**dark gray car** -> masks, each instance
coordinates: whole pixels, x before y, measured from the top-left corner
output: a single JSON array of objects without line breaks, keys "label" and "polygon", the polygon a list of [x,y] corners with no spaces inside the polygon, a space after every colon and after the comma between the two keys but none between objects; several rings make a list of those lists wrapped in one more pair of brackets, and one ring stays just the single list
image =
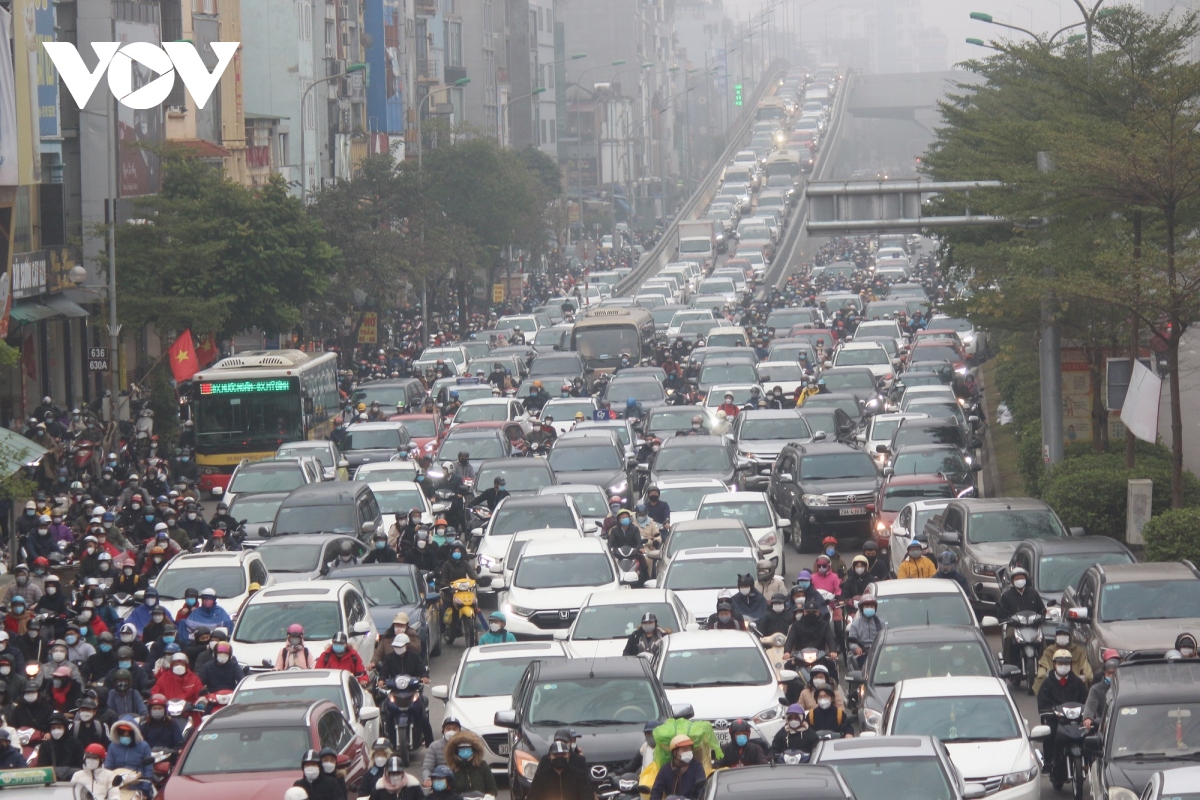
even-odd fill
[{"label": "dark gray car", "polygon": [[590,436],[564,440],[555,444],[548,458],[549,465],[558,484],[582,483],[602,486],[608,496],[629,497],[636,489],[636,459],[627,457],[624,449],[613,444],[610,438],[599,436]]}]

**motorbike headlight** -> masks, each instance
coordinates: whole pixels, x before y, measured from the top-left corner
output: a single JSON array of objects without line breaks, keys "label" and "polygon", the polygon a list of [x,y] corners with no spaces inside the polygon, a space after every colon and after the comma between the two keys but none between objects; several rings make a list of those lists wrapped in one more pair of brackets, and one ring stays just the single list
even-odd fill
[{"label": "motorbike headlight", "polygon": [[538,760],[534,755],[521,750],[514,749],[512,755],[515,767],[518,774],[527,780],[531,782],[537,770]]},{"label": "motorbike headlight", "polygon": [[1038,766],[1035,762],[1029,769],[1007,774],[1001,780],[1001,789],[1006,789],[1022,785],[1028,783],[1037,779],[1039,772]]},{"label": "motorbike headlight", "polygon": [[875,731],[882,719],[882,712],[872,709],[864,709],[864,721],[867,727]]},{"label": "motorbike headlight", "polygon": [[828,506],[828,498],[822,494],[802,494],[802,501],[804,505],[812,507],[821,507]]},{"label": "motorbike headlight", "polygon": [[440,469],[434,468],[429,468],[426,473],[428,477],[435,481],[443,479],[445,476],[445,472]]},{"label": "motorbike headlight", "polygon": [[1062,608],[1058,606],[1047,606],[1046,620],[1050,622],[1057,622],[1061,620],[1062,616]]},{"label": "motorbike headlight", "polygon": [[1061,713],[1064,718],[1070,720],[1076,720],[1080,718],[1082,711],[1082,706],[1076,707],[1073,706],[1069,707],[1064,707]]}]

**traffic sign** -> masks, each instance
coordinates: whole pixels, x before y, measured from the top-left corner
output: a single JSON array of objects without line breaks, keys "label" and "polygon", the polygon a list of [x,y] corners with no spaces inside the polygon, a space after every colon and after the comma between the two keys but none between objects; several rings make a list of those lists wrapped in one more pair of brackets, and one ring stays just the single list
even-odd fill
[{"label": "traffic sign", "polygon": [[88,367],[89,371],[105,371],[109,370],[108,348],[104,347],[88,347]]}]

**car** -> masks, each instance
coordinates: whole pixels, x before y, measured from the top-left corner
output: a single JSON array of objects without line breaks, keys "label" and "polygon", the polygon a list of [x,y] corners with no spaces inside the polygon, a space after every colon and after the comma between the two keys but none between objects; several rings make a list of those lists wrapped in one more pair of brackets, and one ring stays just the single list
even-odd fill
[{"label": "car", "polygon": [[[934,558],[949,549],[958,556],[959,570],[967,579],[973,603],[985,608],[996,607],[1000,594],[996,572],[1008,564],[1019,542],[1029,539],[1062,539],[1069,535],[1067,529],[1052,509],[1044,502],[1028,498],[969,498],[952,501],[943,512],[926,523],[925,534]],[[1073,529],[1072,534],[1082,535],[1083,529]]]},{"label": "car", "polygon": [[887,580],[871,584],[866,590],[877,597],[877,615],[890,628],[899,628],[930,625],[967,626],[976,626],[982,629],[997,627],[999,623],[994,616],[977,617],[972,610],[966,594],[956,581],[937,578],[920,578],[901,580]]},{"label": "car", "polygon": [[183,746],[168,779],[171,798],[182,800],[211,800],[215,791],[229,800],[254,800],[258,798],[279,797],[297,780],[299,760],[306,751],[329,747],[336,752],[348,785],[357,786],[367,769],[367,743],[360,737],[335,703],[325,700],[314,702],[300,700],[287,702],[250,703],[227,707],[205,718]]},{"label": "car", "polygon": [[474,399],[463,404],[455,414],[448,427],[452,433],[458,425],[471,422],[518,422],[526,433],[531,429],[527,415],[520,401],[512,398],[493,398]]},{"label": "car", "polygon": [[485,758],[494,775],[501,776],[507,774],[510,751],[508,731],[494,724],[495,715],[499,712],[511,710],[513,693],[530,663],[536,660],[544,663],[567,659],[563,645],[555,641],[529,641],[478,646],[465,649],[449,684],[434,685],[431,689],[432,696],[445,702],[444,717],[456,717],[464,730],[469,730],[482,738],[487,749]]},{"label": "car", "polygon": [[380,713],[371,693],[364,690],[352,673],[341,669],[322,669],[298,670],[262,672],[249,675],[239,683],[228,703],[229,707],[266,703],[330,701],[334,703],[364,742],[374,742],[380,735]]},{"label": "car", "polygon": [[1154,773],[1141,796],[1145,800],[1193,800],[1196,794],[1193,789],[1200,785],[1200,765],[1190,767],[1171,767],[1159,772]]},{"label": "car", "polygon": [[352,554],[361,559],[367,554],[367,546],[355,537],[342,534],[303,534],[272,537],[256,549],[277,585],[318,579],[324,572],[327,564],[338,557],[345,542],[349,542]]},{"label": "car", "polygon": [[972,497],[976,495],[975,474],[982,470],[982,463],[972,455],[964,456],[958,448],[952,445],[911,445],[900,447],[883,470],[885,477],[895,477],[919,475],[941,475],[953,485],[954,495],[959,498]]},{"label": "car", "polygon": [[870,517],[875,496],[882,481],[873,461],[866,453],[841,443],[818,441],[809,444],[790,443],[781,452],[772,470],[768,492],[773,506],[779,516],[792,521],[791,541],[799,552],[815,552],[826,535],[835,535],[840,539],[871,536]]},{"label": "car", "polygon": [[730,486],[738,484],[743,473],[751,468],[750,462],[739,462],[733,444],[721,436],[699,435],[667,438],[652,456],[648,464],[638,466],[649,472],[650,483],[657,484],[668,478],[715,478]]},{"label": "car", "polygon": [[[697,510],[704,497],[708,494],[726,492],[729,488],[723,481],[713,478],[690,479],[686,478],[661,479],[654,486],[660,491],[660,500],[668,505],[670,509],[669,522],[674,525],[695,519]],[[648,491],[651,484],[647,484],[646,491]],[[645,500],[645,492],[641,500]]]},{"label": "car", "polygon": [[626,376],[623,371],[610,380],[605,386],[601,400],[610,404],[613,409],[624,409],[629,398],[635,399],[646,410],[666,405],[666,395],[661,380],[649,375],[636,375]]},{"label": "car", "polygon": [[710,409],[688,405],[673,405],[647,409],[647,415],[642,425],[646,437],[654,436],[665,440],[675,436],[677,432],[690,430],[693,417],[701,416],[703,430],[710,433],[715,421],[715,413]]},{"label": "car", "polygon": [[893,522],[900,512],[908,503],[918,500],[941,499],[954,499],[956,495],[954,486],[947,477],[935,472],[899,475],[889,474],[885,468],[885,478],[878,491],[874,501],[872,532],[880,549],[891,546],[890,530]]},{"label": "car", "polygon": [[305,645],[315,657],[330,644],[334,633],[343,632],[349,637],[350,645],[369,662],[379,635],[367,611],[367,605],[359,589],[349,581],[331,581],[285,584],[258,591],[244,606],[230,635],[230,641],[242,664],[252,672],[273,670],[277,655],[286,643],[288,626],[300,623],[304,628]]},{"label": "car", "polygon": [[961,318],[953,318],[940,315],[934,315],[929,319],[928,328],[937,330],[946,329],[955,331],[958,335],[970,363],[977,363],[985,357],[989,349],[989,341],[987,333],[979,329],[969,320]]},{"label": "car", "polygon": [[[403,423],[411,438],[411,443],[416,445],[421,455],[433,455],[446,431],[442,416],[436,413],[431,414],[419,413],[407,413],[392,416],[389,421],[398,421]],[[468,389],[478,391],[476,386],[460,386],[453,389],[461,392]],[[490,387],[487,391],[490,397]]]},{"label": "car", "polygon": [[169,560],[151,584],[158,591],[161,604],[174,618],[185,601],[185,593],[188,588],[201,589],[212,588],[217,592],[218,604],[235,619],[240,609],[250,595],[249,585],[256,582],[262,590],[276,584],[259,552],[252,549],[247,550],[203,553],[180,553]]},{"label": "car", "polygon": [[780,360],[774,361],[768,360],[759,362],[756,367],[758,383],[764,387],[764,393],[771,391],[778,386],[786,397],[794,396],[795,392],[808,384],[808,374],[798,360]]},{"label": "car", "polygon": [[320,439],[286,442],[276,450],[275,458],[288,458],[309,456],[317,460],[323,471],[323,479],[327,481],[348,479],[349,464],[342,456],[336,444],[330,440]]},{"label": "car", "polygon": [[740,518],[720,519],[697,519],[673,524],[670,535],[662,550],[662,562],[664,567],[668,565],[673,557],[685,550],[699,550],[711,548],[748,548],[761,553],[745,523]]},{"label": "car", "polygon": [[886,626],[870,650],[861,670],[852,670],[847,675],[847,693],[856,693],[865,728],[878,732],[885,706],[895,685],[902,680],[921,677],[944,677],[975,676],[999,678],[1019,672],[1020,668],[1014,665],[1000,667],[981,630],[973,625],[930,624],[897,628]]},{"label": "car", "polygon": [[705,627],[710,616],[715,613],[718,596],[723,592],[736,588],[738,575],[756,574],[757,550],[749,547],[706,547],[698,549],[679,551],[665,568],[660,569],[660,578],[644,583],[646,588],[664,588],[675,592],[685,606],[692,620]]},{"label": "car", "polygon": [[490,459],[482,462],[476,472],[476,493],[486,491],[494,486],[494,481],[498,478],[504,478],[506,483],[505,488],[511,495],[519,496],[536,494],[541,487],[557,483],[557,479],[547,460],[543,458],[514,458]]},{"label": "car", "polygon": [[595,410],[599,409],[599,404],[597,400],[591,397],[579,398],[561,398],[555,397],[548,401],[542,409],[541,416],[543,420],[549,417],[553,418],[553,426],[558,434],[561,435],[572,429],[575,424],[575,413],[583,413],[585,420],[591,420]]},{"label": "car", "polygon": [[797,409],[758,409],[739,412],[733,420],[729,435],[735,443],[739,457],[756,462],[761,470],[770,466],[788,443],[796,441],[802,442],[812,440],[813,431]]},{"label": "car", "polygon": [[802,412],[816,409],[838,409],[845,413],[848,418],[852,420],[856,431],[860,428],[864,420],[867,400],[863,397],[850,391],[840,391],[836,392],[824,392],[814,395],[810,394],[802,397],[800,408]]},{"label": "car", "polygon": [[[747,386],[758,385],[758,375],[754,362],[743,357],[710,356],[705,358],[697,377],[697,389],[708,394],[719,393],[717,397],[722,397],[727,384]],[[710,405],[719,405],[719,402]],[[747,348],[752,353],[753,349]]]},{"label": "car", "polygon": [[[377,631],[385,631],[392,628],[395,615],[402,612],[408,615],[410,628],[418,632],[423,652],[433,656],[439,655],[441,648],[441,618],[438,607],[440,595],[430,590],[419,568],[407,563],[360,563],[352,566],[334,566],[322,579],[327,580],[344,580],[354,585],[367,603],[368,611]],[[363,661],[371,661],[368,653]]]},{"label": "car", "polygon": [[[291,491],[303,485],[324,481],[322,468],[315,458],[305,456],[294,458],[271,458],[258,461],[242,460],[235,469],[223,494],[224,501],[231,504],[238,496],[270,492]],[[221,496],[221,492],[214,492],[214,496]]]},{"label": "car", "polygon": [[638,581],[637,572],[620,573],[604,542],[594,537],[543,542],[534,541],[526,545],[512,571],[512,579],[499,599],[501,609],[507,616],[506,629],[515,635],[528,638],[551,637],[554,630],[569,627],[589,594],[596,591],[613,590]]},{"label": "car", "polygon": [[509,786],[514,800],[525,800],[539,762],[547,753],[555,732],[562,727],[572,727],[583,733],[590,775],[593,781],[600,781],[617,772],[644,743],[644,728],[647,722],[692,717],[694,712],[688,705],[672,707],[648,660],[641,658],[613,658],[573,659],[532,660],[512,694],[512,710],[496,712],[495,725],[509,729],[510,758],[508,765]]},{"label": "car", "polygon": [[643,614],[655,613],[659,627],[668,633],[698,629],[696,623],[692,622],[682,601],[671,591],[660,589],[622,589],[624,590],[594,592],[586,598],[570,629],[555,631],[554,638],[562,643],[571,658],[621,657],[629,637],[638,630]]},{"label": "car", "polygon": [[736,719],[744,719],[752,725],[752,732],[761,738],[760,744],[768,749],[774,736],[783,726],[785,714],[779,700],[785,696],[779,685],[796,679],[796,673],[786,669],[776,672],[757,637],[747,631],[731,630],[715,630],[674,633],[665,638],[654,655],[655,670],[670,702],[675,705],[690,704],[697,718],[712,723],[719,745],[730,745],[729,724]]},{"label": "car", "polygon": [[825,385],[830,393],[848,393],[860,400],[865,401],[877,396],[881,389],[881,379],[877,377],[874,369],[870,366],[831,366],[824,368],[819,377],[825,381]]},{"label": "car", "polygon": [[1040,796],[1040,764],[1030,740],[1049,738],[1052,729],[1040,724],[1029,731],[1004,682],[992,677],[937,677],[904,679],[896,684],[884,710],[880,731],[882,736],[934,735],[942,742],[957,770],[966,783],[983,785],[988,796],[997,800],[1038,800]]},{"label": "car", "polygon": [[856,439],[862,448],[872,456],[878,467],[882,469],[888,462],[889,456],[888,448],[895,432],[902,420],[907,419],[924,419],[929,415],[921,413],[879,413],[869,417],[866,424],[865,430],[856,435]]},{"label": "car", "polygon": [[608,497],[602,488],[596,485],[580,483],[576,484],[560,484],[541,487],[538,491],[538,496],[557,495],[563,495],[569,497],[574,501],[576,508],[586,527],[591,526],[593,530],[599,530],[603,521],[610,513],[608,502]]},{"label": "car", "polygon": [[291,492],[287,491],[239,495],[229,506],[229,515],[240,522],[244,535],[242,547],[255,547],[265,541],[264,532],[269,536],[278,508]]},{"label": "car", "polygon": [[[1196,761],[1196,730],[1200,720],[1200,700],[1196,688],[1200,683],[1200,664],[1194,660],[1124,662],[1114,673],[1096,754],[1089,771],[1089,780],[1092,797],[1110,800],[1135,800],[1148,797],[1145,792],[1155,773]],[[1197,785],[1193,783],[1188,788],[1194,793]]]},{"label": "car", "polygon": [[936,417],[926,414],[921,418],[911,418],[906,414],[897,427],[890,442],[876,447],[877,452],[893,455],[902,447],[921,444],[931,444],[952,445],[958,448],[965,461],[968,456],[974,457],[972,450],[982,447],[982,442],[961,425],[957,418],[944,416]]},{"label": "car", "polygon": [[416,461],[410,460],[402,461],[387,461],[363,464],[356,470],[352,479],[355,482],[380,483],[396,481],[412,482],[418,471],[418,465]]},{"label": "car", "polygon": [[[704,402],[704,407],[715,414],[717,408],[724,403],[726,395],[732,395],[734,405],[740,408],[744,406],[756,397],[765,397],[763,387],[757,383],[714,384],[708,389]],[[739,411],[738,416],[745,412]]]},{"label": "car", "polygon": [[902,389],[899,405],[900,411],[906,411],[915,402],[919,400],[939,399],[951,403],[958,403],[958,398],[952,386],[938,383],[922,386],[910,386],[906,384]]},{"label": "car", "polygon": [[913,343],[905,357],[905,368],[909,369],[922,362],[950,362],[956,370],[965,370],[967,366],[967,357],[957,338],[931,338]]},{"label": "car", "polygon": [[572,528],[539,528],[535,529],[519,531],[513,535],[501,564],[491,566],[488,571],[492,574],[491,589],[495,592],[499,592],[511,584],[516,565],[522,552],[532,542],[554,542],[566,540],[577,540],[581,538],[580,531]]},{"label": "car", "polygon": [[600,486],[611,495],[629,497],[635,491],[638,475],[635,458],[628,456],[613,434],[612,440],[606,441],[599,437],[581,437],[556,442],[546,460],[554,474],[555,482],[561,484],[581,483]]},{"label": "car", "polygon": [[1029,586],[1038,592],[1047,607],[1045,632],[1050,636],[1054,636],[1054,628],[1062,619],[1063,608],[1062,601],[1064,592],[1068,587],[1076,585],[1086,570],[1093,565],[1135,564],[1136,559],[1124,544],[1107,536],[1088,536],[1059,539],[1032,539],[1019,542],[1008,565],[998,571],[997,577],[1002,591],[1010,585],[1010,571],[1017,567],[1024,568],[1028,574]]},{"label": "car", "polygon": [[[924,526],[928,520],[942,512],[949,503],[950,499],[936,499],[932,500],[921,500],[909,503],[902,508],[893,521],[889,531],[890,539],[886,547],[880,546],[881,551],[886,552],[890,559],[892,573],[896,574],[900,565],[907,556],[907,544],[914,539],[924,542]],[[875,533],[877,543],[883,538],[883,533],[877,529]]]},{"label": "car", "polygon": [[404,378],[368,381],[357,386],[350,397],[350,402],[356,405],[361,403],[366,407],[378,402],[382,409],[392,410],[402,403],[402,407],[409,408],[420,407],[426,394],[426,386],[417,378]]},{"label": "car", "polygon": [[784,531],[790,527],[791,520],[779,518],[772,507],[766,492],[716,492],[703,498],[696,516],[698,522],[704,520],[740,520],[747,528],[755,547],[762,553],[763,557],[775,561],[777,572],[782,573],[784,557],[783,551]]},{"label": "car", "polygon": [[866,366],[873,374],[879,387],[886,391],[890,389],[895,376],[895,366],[885,348],[880,343],[868,341],[864,342],[852,341],[841,344],[834,353],[831,362],[826,362],[826,366],[836,368],[854,366]]},{"label": "car", "polygon": [[339,442],[342,451],[352,473],[366,463],[397,461],[407,457],[411,438],[403,423],[392,421],[354,423],[347,426]]},{"label": "car", "polygon": [[439,359],[453,362],[460,372],[469,360],[470,356],[466,349],[458,345],[445,345],[425,348],[421,354],[421,359],[435,361]]},{"label": "car", "polygon": [[793,763],[750,766],[715,771],[709,777],[702,797],[706,800],[776,800],[781,797],[802,797],[806,800],[855,800],[853,793],[837,771],[828,766]]},{"label": "car", "polygon": [[303,486],[291,492],[279,506],[271,532],[271,537],[298,534],[331,533],[353,535],[367,540],[375,531],[383,528],[383,516],[369,484],[358,482],[324,482]]},{"label": "car", "polygon": [[510,438],[506,433],[506,429],[519,438],[524,432],[517,423],[465,423],[449,433],[443,440],[434,458],[434,463],[426,474],[437,484],[443,482],[460,452],[467,452],[472,468],[477,471],[484,460],[510,457],[514,451]]},{"label": "car", "polygon": [[1176,637],[1182,632],[1200,630],[1200,571],[1190,561],[1103,565],[1090,566],[1075,585],[1066,587],[1061,601],[1075,641],[1084,645],[1093,668],[1098,670],[1102,665],[1101,653],[1108,648],[1116,649],[1123,659],[1136,653],[1139,658],[1161,658],[1173,647]]},{"label": "car", "polygon": [[859,428],[857,415],[853,418],[845,411],[840,408],[820,408],[815,405],[798,408],[801,417],[806,421],[813,432],[814,441],[821,433],[831,440],[850,445],[857,441],[856,432]]},{"label": "car", "polygon": [[[484,528],[476,528],[471,531],[471,549],[478,554],[478,563],[481,571],[502,566],[512,538],[517,532],[534,529],[555,528],[559,529],[574,528],[582,534],[594,534],[598,528],[585,524],[577,508],[569,498],[561,496],[507,496],[496,507]],[[487,587],[479,587],[479,592],[485,593],[491,590]]]},{"label": "car", "polygon": [[420,509],[422,524],[432,525],[437,517],[447,510],[448,506],[443,502],[431,503],[416,481],[407,480],[403,481],[391,481],[369,482],[383,517],[383,531],[390,531],[393,525],[401,528],[413,509]]},{"label": "car", "polygon": [[709,309],[689,309],[676,310],[669,323],[665,333],[666,338],[673,341],[675,337],[680,335],[682,326],[686,322],[696,320],[707,322],[711,324],[714,320],[713,312]]},{"label": "car", "polygon": [[813,752],[810,763],[833,766],[852,791],[856,800],[960,800],[983,797],[985,789],[977,784],[966,784],[958,773],[944,745],[934,736],[891,736],[887,737],[840,739],[819,742]]}]

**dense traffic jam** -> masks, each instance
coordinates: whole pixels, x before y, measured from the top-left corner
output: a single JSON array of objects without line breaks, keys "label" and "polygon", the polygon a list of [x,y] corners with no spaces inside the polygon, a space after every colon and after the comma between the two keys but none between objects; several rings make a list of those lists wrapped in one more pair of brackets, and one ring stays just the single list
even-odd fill
[{"label": "dense traffic jam", "polygon": [[[830,68],[788,75],[762,106],[748,145],[734,156],[702,217],[677,225],[678,260],[616,297],[642,250],[619,236],[528,286],[528,299],[480,321],[424,332],[413,315],[397,317],[387,344],[354,354],[272,351],[241,353],[201,370],[185,395],[185,438],[173,457],[158,457],[155,439],[87,465],[48,471],[14,525],[21,558],[2,597],[0,786],[41,786],[38,797],[296,800],[452,800],[508,793],[528,800],[782,798],[1033,800],[1056,791],[1103,800],[1200,797],[1200,658],[1200,574],[1190,562],[1142,564],[1119,542],[1067,527],[1040,500],[989,497],[983,451],[986,423],[976,367],[990,355],[987,333],[940,310],[960,289],[940,270],[932,241],[900,236],[827,240],[809,263],[772,264],[804,177],[819,149],[841,78]],[[49,397],[32,422],[31,438],[71,438]],[[1026,720],[1017,698],[1034,695],[1039,718]]]}]

